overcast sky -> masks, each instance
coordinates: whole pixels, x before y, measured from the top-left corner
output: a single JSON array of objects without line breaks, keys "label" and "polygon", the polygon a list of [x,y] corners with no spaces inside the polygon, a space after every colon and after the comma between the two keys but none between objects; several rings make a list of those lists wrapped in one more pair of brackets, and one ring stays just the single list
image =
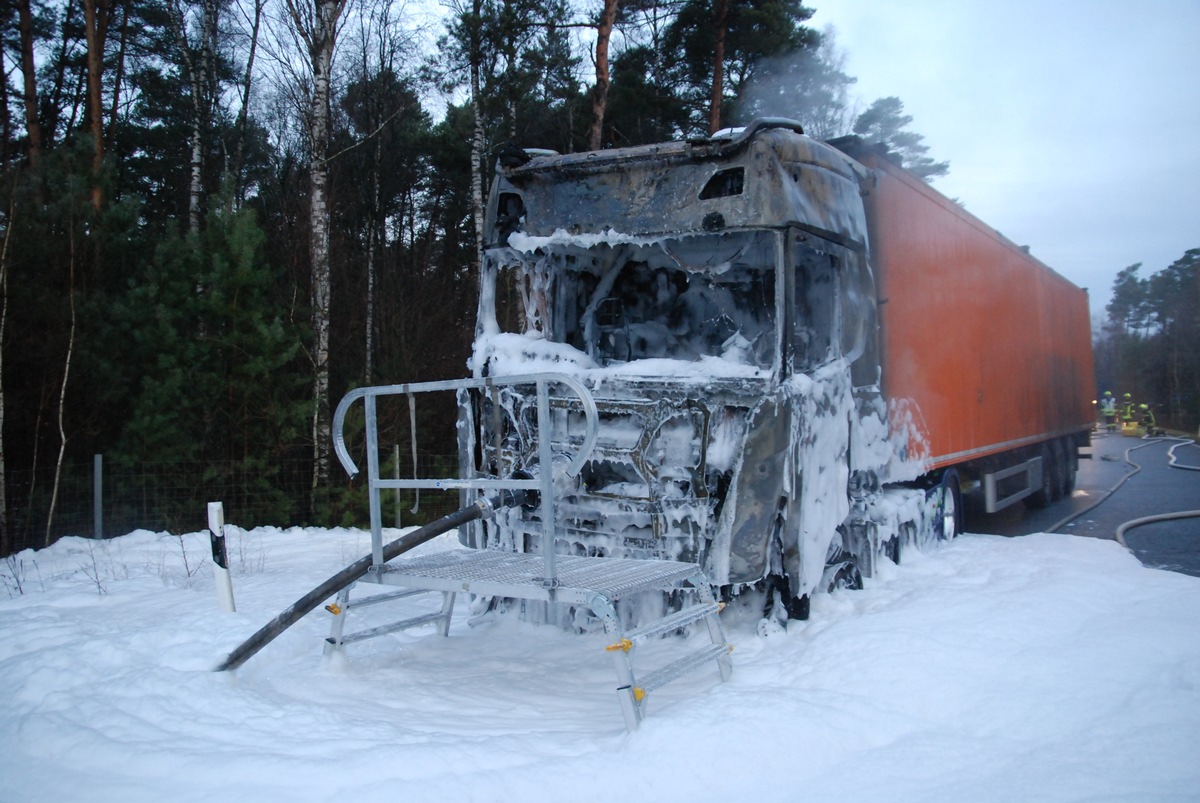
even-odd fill
[{"label": "overcast sky", "polygon": [[913,119],[910,129],[923,135],[933,158],[950,161],[950,173],[933,185],[1078,285],[1090,290],[1093,313],[1102,313],[1118,270],[1140,261],[1142,278],[1169,266],[1189,248],[1200,248],[1200,0],[1144,0],[1138,4],[1111,0],[907,0],[809,0],[816,12],[809,24],[818,28],[833,24],[838,45],[848,55],[847,72],[858,79],[855,92],[864,106],[879,97],[898,96]]}]

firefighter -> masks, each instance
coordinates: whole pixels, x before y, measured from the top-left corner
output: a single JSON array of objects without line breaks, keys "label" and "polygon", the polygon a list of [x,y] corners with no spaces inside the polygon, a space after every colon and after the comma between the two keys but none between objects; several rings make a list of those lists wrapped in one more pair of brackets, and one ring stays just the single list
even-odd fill
[{"label": "firefighter", "polygon": [[1136,410],[1132,395],[1125,392],[1120,409],[1120,417],[1122,428],[1131,428],[1136,425],[1136,420],[1135,416]]},{"label": "firefighter", "polygon": [[1151,409],[1148,405],[1143,403],[1138,406],[1140,419],[1140,423],[1147,435],[1154,436],[1162,432],[1156,428],[1156,419]]},{"label": "firefighter", "polygon": [[1117,424],[1117,406],[1116,401],[1111,391],[1105,391],[1100,404],[1101,413],[1104,419],[1107,431],[1112,432],[1116,430]]}]

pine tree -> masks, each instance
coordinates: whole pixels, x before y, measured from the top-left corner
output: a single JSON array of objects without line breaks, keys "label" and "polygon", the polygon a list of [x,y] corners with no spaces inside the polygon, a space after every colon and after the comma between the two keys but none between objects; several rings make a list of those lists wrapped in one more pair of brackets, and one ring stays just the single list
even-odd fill
[{"label": "pine tree", "polygon": [[293,520],[304,500],[289,499],[272,480],[278,476],[300,439],[311,408],[302,391],[307,381],[299,369],[300,335],[276,301],[279,276],[264,259],[265,236],[248,209],[228,215],[218,208],[210,212],[204,232],[168,235],[112,308],[116,330],[124,334],[125,346],[121,359],[128,374],[139,377],[114,456],[119,465],[136,466],[146,461],[175,463],[194,478],[195,495],[173,501],[179,516],[199,508],[207,498],[235,500],[244,493],[268,498],[257,506],[273,509],[276,521]]},{"label": "pine tree", "polygon": [[1191,432],[1200,424],[1200,249],[1190,249],[1170,266],[1143,279],[1138,274],[1143,264],[1137,263],[1118,272],[1113,284],[1112,297],[1106,308],[1108,319],[1096,348],[1098,374],[1113,379],[1123,392],[1132,392],[1136,401],[1152,406],[1160,423]]},{"label": "pine tree", "polygon": [[714,128],[729,124],[722,106],[741,93],[764,58],[784,53],[815,47],[820,39],[816,32],[802,25],[814,13],[795,0],[686,0],[665,33],[664,48],[671,55],[670,72],[690,110],[689,134],[712,133]]},{"label": "pine tree", "polygon": [[756,65],[754,73],[730,107],[730,119],[742,125],[760,117],[779,117],[793,119],[801,123],[806,133],[816,138],[827,140],[850,132],[850,111],[849,88],[857,81],[845,72],[846,55],[837,48],[833,28],[822,31],[815,47],[807,39],[804,47],[761,59]]},{"label": "pine tree", "polygon": [[936,162],[925,154],[930,150],[923,142],[924,136],[907,130],[913,119],[911,115],[903,115],[903,103],[895,96],[878,99],[856,119],[852,132],[869,142],[881,146],[898,157],[902,166],[927,181],[949,173],[949,162]]}]

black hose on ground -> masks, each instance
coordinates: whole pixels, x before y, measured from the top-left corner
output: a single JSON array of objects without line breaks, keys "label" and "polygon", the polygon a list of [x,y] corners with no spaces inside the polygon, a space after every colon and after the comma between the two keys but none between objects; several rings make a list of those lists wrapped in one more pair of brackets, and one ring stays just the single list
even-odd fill
[{"label": "black hose on ground", "polygon": [[[226,671],[236,669],[289,627],[315,608],[323,601],[365,575],[372,565],[372,555],[367,555],[339,572],[299,599],[229,654],[223,662],[215,667],[213,671]],[[489,517],[496,507],[520,504],[524,501],[523,496],[507,494],[490,500],[481,499],[471,505],[415,530],[385,545],[383,549],[383,559],[385,563],[411,549],[461,525],[480,518]]]}]

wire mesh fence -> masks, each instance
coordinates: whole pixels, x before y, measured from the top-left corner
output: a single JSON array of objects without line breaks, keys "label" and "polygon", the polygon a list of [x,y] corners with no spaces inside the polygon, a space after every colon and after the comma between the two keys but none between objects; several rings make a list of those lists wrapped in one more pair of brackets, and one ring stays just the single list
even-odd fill
[{"label": "wire mesh fence", "polygon": [[[65,462],[56,482],[53,470],[7,472],[7,522],[0,544],[0,557],[29,548],[42,548],[66,536],[109,538],[140,530],[179,533],[199,531],[207,527],[207,502],[223,502],[226,523],[245,528],[267,525],[369,527],[369,510],[365,477],[350,481],[336,469],[328,486],[313,491],[311,460],[291,459],[262,464],[242,463],[231,465],[191,462],[125,464],[102,460]],[[422,525],[460,508],[458,492],[386,490],[382,496],[383,526]],[[441,455],[418,455],[415,475],[410,455],[399,461],[384,454],[384,476],[447,478],[457,475],[457,457]]]}]

